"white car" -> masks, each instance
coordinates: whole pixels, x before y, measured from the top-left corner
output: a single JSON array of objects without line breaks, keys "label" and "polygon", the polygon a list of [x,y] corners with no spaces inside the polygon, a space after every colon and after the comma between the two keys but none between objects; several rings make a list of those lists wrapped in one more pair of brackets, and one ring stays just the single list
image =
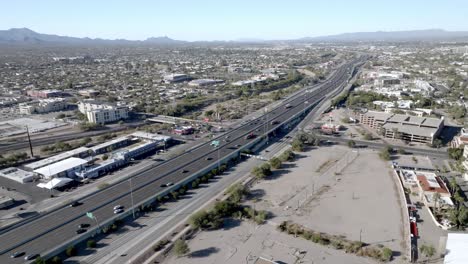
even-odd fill
[{"label": "white car", "polygon": [[118,214],[124,212],[124,210],[125,209],[122,208],[114,210],[114,214]]},{"label": "white car", "polygon": [[114,211],[125,208],[121,205],[117,205],[116,206],[115,205],[113,209]]}]

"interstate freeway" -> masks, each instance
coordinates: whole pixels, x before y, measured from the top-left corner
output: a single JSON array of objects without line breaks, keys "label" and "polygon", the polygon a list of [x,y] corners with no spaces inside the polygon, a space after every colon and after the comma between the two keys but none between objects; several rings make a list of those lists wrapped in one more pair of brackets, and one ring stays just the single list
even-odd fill
[{"label": "interstate freeway", "polygon": [[85,223],[90,224],[93,229],[97,224],[85,216],[85,212],[93,212],[99,222],[103,222],[114,217],[113,207],[118,204],[127,208],[131,208],[131,197],[130,186],[132,186],[134,204],[144,201],[164,190],[163,184],[180,182],[196,172],[217,164],[218,159],[231,155],[235,152],[239,152],[242,147],[250,143],[253,139],[247,139],[246,135],[253,133],[259,136],[265,131],[269,131],[279,127],[291,117],[303,111],[306,106],[313,105],[321,100],[328,94],[340,86],[346,84],[350,77],[354,65],[362,62],[363,58],[344,64],[325,82],[295,95],[263,116],[249,122],[231,130],[218,138],[221,144],[218,149],[213,148],[209,143],[205,143],[157,166],[149,168],[139,174],[132,177],[131,181],[127,180],[118,183],[80,200],[82,205],[75,207],[64,207],[42,215],[12,229],[0,234],[0,263],[21,263],[23,258],[11,259],[10,254],[14,252],[26,252],[26,254],[43,254],[77,237],[76,231],[79,224]]}]

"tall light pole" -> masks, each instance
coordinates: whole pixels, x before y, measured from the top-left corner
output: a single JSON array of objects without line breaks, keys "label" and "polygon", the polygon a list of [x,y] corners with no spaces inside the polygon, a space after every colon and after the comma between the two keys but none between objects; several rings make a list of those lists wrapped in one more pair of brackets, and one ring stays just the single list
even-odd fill
[{"label": "tall light pole", "polygon": [[135,211],[134,204],[133,193],[132,178],[129,179],[130,191],[131,199],[132,209],[133,219],[135,219]]},{"label": "tall light pole", "polygon": [[29,145],[31,157],[32,158],[34,157],[33,152],[32,144],[31,140],[28,126],[26,124],[26,129]]}]

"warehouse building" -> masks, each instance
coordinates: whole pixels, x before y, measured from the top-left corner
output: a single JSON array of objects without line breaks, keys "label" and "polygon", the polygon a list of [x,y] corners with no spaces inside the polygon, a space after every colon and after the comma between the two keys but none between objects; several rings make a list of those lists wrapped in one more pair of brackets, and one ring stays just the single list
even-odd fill
[{"label": "warehouse building", "polygon": [[432,144],[434,140],[440,133],[444,127],[444,120],[442,116],[442,119],[426,117],[421,117],[406,115],[387,113],[381,112],[369,111],[360,115],[360,122],[379,132],[382,135],[387,138],[394,139],[400,139],[405,141],[421,143],[427,143]]},{"label": "warehouse building", "polygon": [[86,147],[81,147],[65,152],[61,153],[57,155],[53,156],[28,164],[24,166],[26,169],[35,170],[60,161],[73,157],[83,158],[87,157],[92,154],[92,150]]},{"label": "warehouse building", "polygon": [[33,171],[38,174],[43,178],[49,180],[53,178],[73,178],[77,175],[75,173],[83,170],[88,161],[80,158],[71,157],[71,158],[66,159],[38,169]]}]

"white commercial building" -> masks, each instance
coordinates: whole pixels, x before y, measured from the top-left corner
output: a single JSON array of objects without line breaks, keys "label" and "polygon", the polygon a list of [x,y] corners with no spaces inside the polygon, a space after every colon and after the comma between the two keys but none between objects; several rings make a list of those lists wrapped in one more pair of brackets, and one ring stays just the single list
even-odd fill
[{"label": "white commercial building", "polygon": [[39,168],[44,167],[51,164],[67,159],[71,157],[77,157],[81,158],[86,157],[93,154],[93,150],[90,149],[86,147],[81,147],[65,152],[61,153],[57,155],[53,156],[25,165],[24,167],[31,170],[35,170]]},{"label": "white commercial building", "polygon": [[67,159],[66,159],[44,167],[34,170],[34,172],[42,176],[43,178],[48,179],[63,177],[68,177],[72,178],[76,176],[76,172],[83,170],[84,166],[89,161],[78,158],[72,157]]},{"label": "white commercial building", "polygon": [[59,111],[64,110],[67,108],[67,103],[65,99],[61,98],[51,98],[47,99],[40,99],[42,100],[32,102],[24,103],[19,104],[19,110],[21,114],[28,114],[26,115],[35,114],[39,114]]},{"label": "white commercial building", "polygon": [[448,233],[446,247],[444,260],[444,264],[464,264],[468,263],[468,234],[462,233]]},{"label": "white commercial building", "polygon": [[116,121],[123,120],[128,118],[128,108],[124,106],[115,106],[103,104],[94,103],[86,102],[80,102],[78,105],[80,112],[84,114],[87,118],[89,122],[99,124],[103,124]]},{"label": "white commercial building", "polygon": [[0,170],[0,176],[17,182],[22,183],[31,182],[34,178],[34,173],[22,170],[18,168],[14,167],[10,167],[2,170]]}]

